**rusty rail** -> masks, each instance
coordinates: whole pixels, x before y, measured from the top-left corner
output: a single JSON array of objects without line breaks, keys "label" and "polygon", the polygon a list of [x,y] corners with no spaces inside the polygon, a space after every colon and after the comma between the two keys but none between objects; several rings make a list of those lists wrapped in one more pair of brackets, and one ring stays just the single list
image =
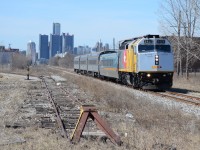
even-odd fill
[{"label": "rusty rail", "polygon": [[56,114],[57,122],[62,132],[62,135],[65,137],[63,138],[68,138],[68,136],[63,123],[60,116],[59,110],[56,104],[57,103],[55,103],[50,90],[48,88],[47,84],[42,76],[42,80],[45,85],[46,89],[47,89],[48,97],[48,98],[53,106],[54,110]]},{"label": "rusty rail", "polygon": [[68,97],[72,100],[76,101],[79,105],[83,105],[84,104],[80,102],[76,97],[72,96],[71,95],[70,93],[61,86],[58,87],[61,89],[67,96],[68,94]]}]

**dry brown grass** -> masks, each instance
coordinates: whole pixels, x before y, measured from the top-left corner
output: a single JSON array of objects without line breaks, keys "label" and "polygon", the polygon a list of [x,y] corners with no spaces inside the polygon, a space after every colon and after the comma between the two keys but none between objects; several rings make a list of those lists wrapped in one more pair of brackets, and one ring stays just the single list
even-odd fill
[{"label": "dry brown grass", "polygon": [[[122,113],[121,122],[114,123],[113,128],[118,130],[118,132],[122,134],[122,138],[124,142],[124,146],[129,149],[168,149],[172,148],[183,149],[198,149],[200,145],[200,120],[194,116],[190,115],[186,115],[175,108],[171,107],[169,108],[162,105],[157,104],[153,103],[146,99],[138,99],[131,91],[126,88],[121,87],[117,86],[113,86],[113,83],[107,83],[103,81],[97,80],[90,77],[69,75],[63,74],[70,82],[73,82],[83,89],[88,93],[92,95],[94,100],[96,100],[100,107],[99,109],[104,111],[111,112]],[[126,121],[128,120],[123,120],[127,112],[134,114],[135,123]],[[123,133],[128,133],[126,137]]]},{"label": "dry brown grass", "polygon": [[[170,108],[157,104],[153,103],[147,98],[139,98],[130,91],[133,91],[125,87],[102,81],[89,77],[78,75],[64,73],[50,69],[48,74],[59,74],[67,79],[67,83],[73,83],[79,86],[80,89],[84,90],[87,94],[88,98],[95,102],[99,110],[103,111],[112,115],[105,116],[114,130],[118,132],[121,136],[123,143],[123,147],[118,147],[111,144],[106,144],[82,139],[78,145],[72,145],[64,139],[58,137],[58,134],[54,134],[47,130],[37,129],[27,129],[22,135],[27,142],[19,145],[14,145],[14,148],[10,145],[4,146],[3,149],[51,149],[158,149],[156,150],[175,148],[183,150],[193,149],[195,150],[200,148],[200,120],[194,116],[184,114],[175,108],[171,107]],[[32,74],[36,74],[39,70],[40,74],[41,74],[47,71],[42,68],[38,68],[32,69]],[[135,117],[132,119],[125,117],[126,113],[131,113]],[[116,114],[120,114],[116,118]]]},{"label": "dry brown grass", "polygon": [[185,89],[187,90],[196,91],[200,92],[200,73],[191,73],[188,80],[183,76],[177,77],[176,73],[174,76],[173,84],[173,88]]}]

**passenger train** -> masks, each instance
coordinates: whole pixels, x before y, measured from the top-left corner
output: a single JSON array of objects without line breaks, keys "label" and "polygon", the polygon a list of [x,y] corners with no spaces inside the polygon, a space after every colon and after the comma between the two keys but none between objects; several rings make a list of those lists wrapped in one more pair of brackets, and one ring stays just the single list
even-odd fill
[{"label": "passenger train", "polygon": [[78,56],[74,58],[74,71],[78,73],[84,74],[91,75],[95,77],[102,78],[113,79],[124,84],[131,85],[135,88],[158,90],[164,90],[168,89],[172,87],[174,66],[173,60],[173,53],[172,48],[170,43],[166,37],[162,37],[158,35],[148,35],[140,37],[124,40],[119,42],[119,50],[115,51],[105,51],[99,52],[92,54]]}]

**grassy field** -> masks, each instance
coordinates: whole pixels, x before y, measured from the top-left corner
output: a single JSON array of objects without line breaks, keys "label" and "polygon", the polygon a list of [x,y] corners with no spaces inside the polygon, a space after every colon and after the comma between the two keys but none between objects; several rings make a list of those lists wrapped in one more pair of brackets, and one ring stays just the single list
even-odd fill
[{"label": "grassy field", "polygon": [[[116,146],[111,143],[105,143],[94,140],[88,140],[82,139],[79,144],[73,145],[67,140],[60,137],[58,133],[45,129],[40,129],[36,127],[28,128],[24,130],[14,130],[15,133],[19,133],[26,141],[26,143],[1,146],[0,149],[10,150],[10,149],[43,150],[49,149],[53,150],[56,149],[60,150],[69,149],[106,149],[110,150],[119,149],[144,150],[142,149],[152,150],[173,150],[177,149],[186,150],[192,149],[193,150],[198,150],[200,146],[200,118],[191,114],[184,113],[172,106],[172,107],[165,106],[151,102],[147,97],[139,97],[130,89],[116,85],[113,83],[106,82],[85,76],[64,73],[60,71],[49,69],[47,74],[58,75],[66,78],[69,85],[74,84],[78,86],[82,90],[86,92],[85,97],[96,103],[99,112],[103,112],[102,115],[109,123],[112,128],[119,134],[123,142],[121,147]],[[174,75],[174,88],[192,90],[198,91],[200,80],[197,76],[190,79],[189,81],[182,78],[177,78]],[[44,67],[31,68],[31,75],[41,75],[47,71]],[[128,113],[133,115],[133,118],[125,117]],[[13,134],[8,129],[7,133]],[[26,75],[26,69],[22,73]],[[20,70],[16,72],[21,72]]]},{"label": "grassy field", "polygon": [[185,89],[187,90],[196,91],[200,92],[200,73],[190,73],[188,81],[185,77],[185,75],[181,76],[178,77],[176,74],[174,75],[173,84],[173,88]]},{"label": "grassy field", "polygon": [[[200,120],[195,116],[183,113],[178,110],[174,107],[165,107],[165,106],[153,103],[147,99],[137,98],[131,91],[124,87],[112,86],[108,83],[103,82],[90,77],[80,76],[77,77],[72,75],[61,74],[64,76],[71,82],[73,82],[93,96],[93,100],[99,103],[104,103],[104,107],[98,108],[104,111],[118,113],[125,115],[127,113],[133,114],[135,122],[124,120],[121,117],[121,121],[115,122],[113,126],[122,134],[122,138],[125,144],[128,149],[171,149],[175,148],[184,150],[193,149],[198,149],[200,146]],[[199,86],[195,80],[200,80],[197,78],[195,79],[191,79],[190,82],[175,79],[175,88],[187,88],[192,91],[192,88],[197,89]]]}]

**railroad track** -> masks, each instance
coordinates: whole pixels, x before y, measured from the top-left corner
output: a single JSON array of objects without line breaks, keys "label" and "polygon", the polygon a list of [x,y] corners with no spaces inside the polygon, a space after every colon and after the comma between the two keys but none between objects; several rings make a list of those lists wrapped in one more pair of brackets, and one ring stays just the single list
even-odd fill
[{"label": "railroad track", "polygon": [[200,98],[198,97],[188,95],[176,92],[167,91],[163,92],[154,92],[146,91],[148,92],[154,95],[155,95],[159,96],[164,97],[178,101],[190,104],[198,106],[200,106]]},{"label": "railroad track", "polygon": [[[176,92],[167,91],[163,92],[155,92],[146,90],[142,90],[142,91],[150,93],[157,96],[164,97],[174,100],[190,104],[198,106],[200,106],[200,98],[198,97],[191,96],[189,95]],[[64,72],[68,72],[67,73],[76,75],[78,74],[74,74],[76,73],[70,71],[70,72],[67,71],[61,68],[59,68],[53,67],[53,69],[59,70]],[[132,88],[132,86],[122,85],[119,84],[119,86],[124,86],[128,88]],[[104,82],[107,82],[105,79]],[[139,90],[141,91],[140,88]],[[135,90],[137,90],[136,88]]]},{"label": "railroad track", "polygon": [[[44,116],[41,120],[41,126],[45,128],[47,128],[50,126],[56,127],[55,125],[56,123],[59,127],[60,132],[61,130],[61,135],[67,139],[72,132],[76,125],[76,123],[78,120],[80,113],[80,106],[84,104],[84,103],[79,101],[78,99],[71,95],[70,94],[70,93],[65,86],[61,82],[57,83],[56,83],[54,79],[46,77],[41,77],[42,81],[42,87],[46,89],[47,97],[51,104],[54,112],[55,114],[55,118],[45,117]],[[50,111],[46,113],[52,113],[52,111],[53,110],[49,109]]]}]

